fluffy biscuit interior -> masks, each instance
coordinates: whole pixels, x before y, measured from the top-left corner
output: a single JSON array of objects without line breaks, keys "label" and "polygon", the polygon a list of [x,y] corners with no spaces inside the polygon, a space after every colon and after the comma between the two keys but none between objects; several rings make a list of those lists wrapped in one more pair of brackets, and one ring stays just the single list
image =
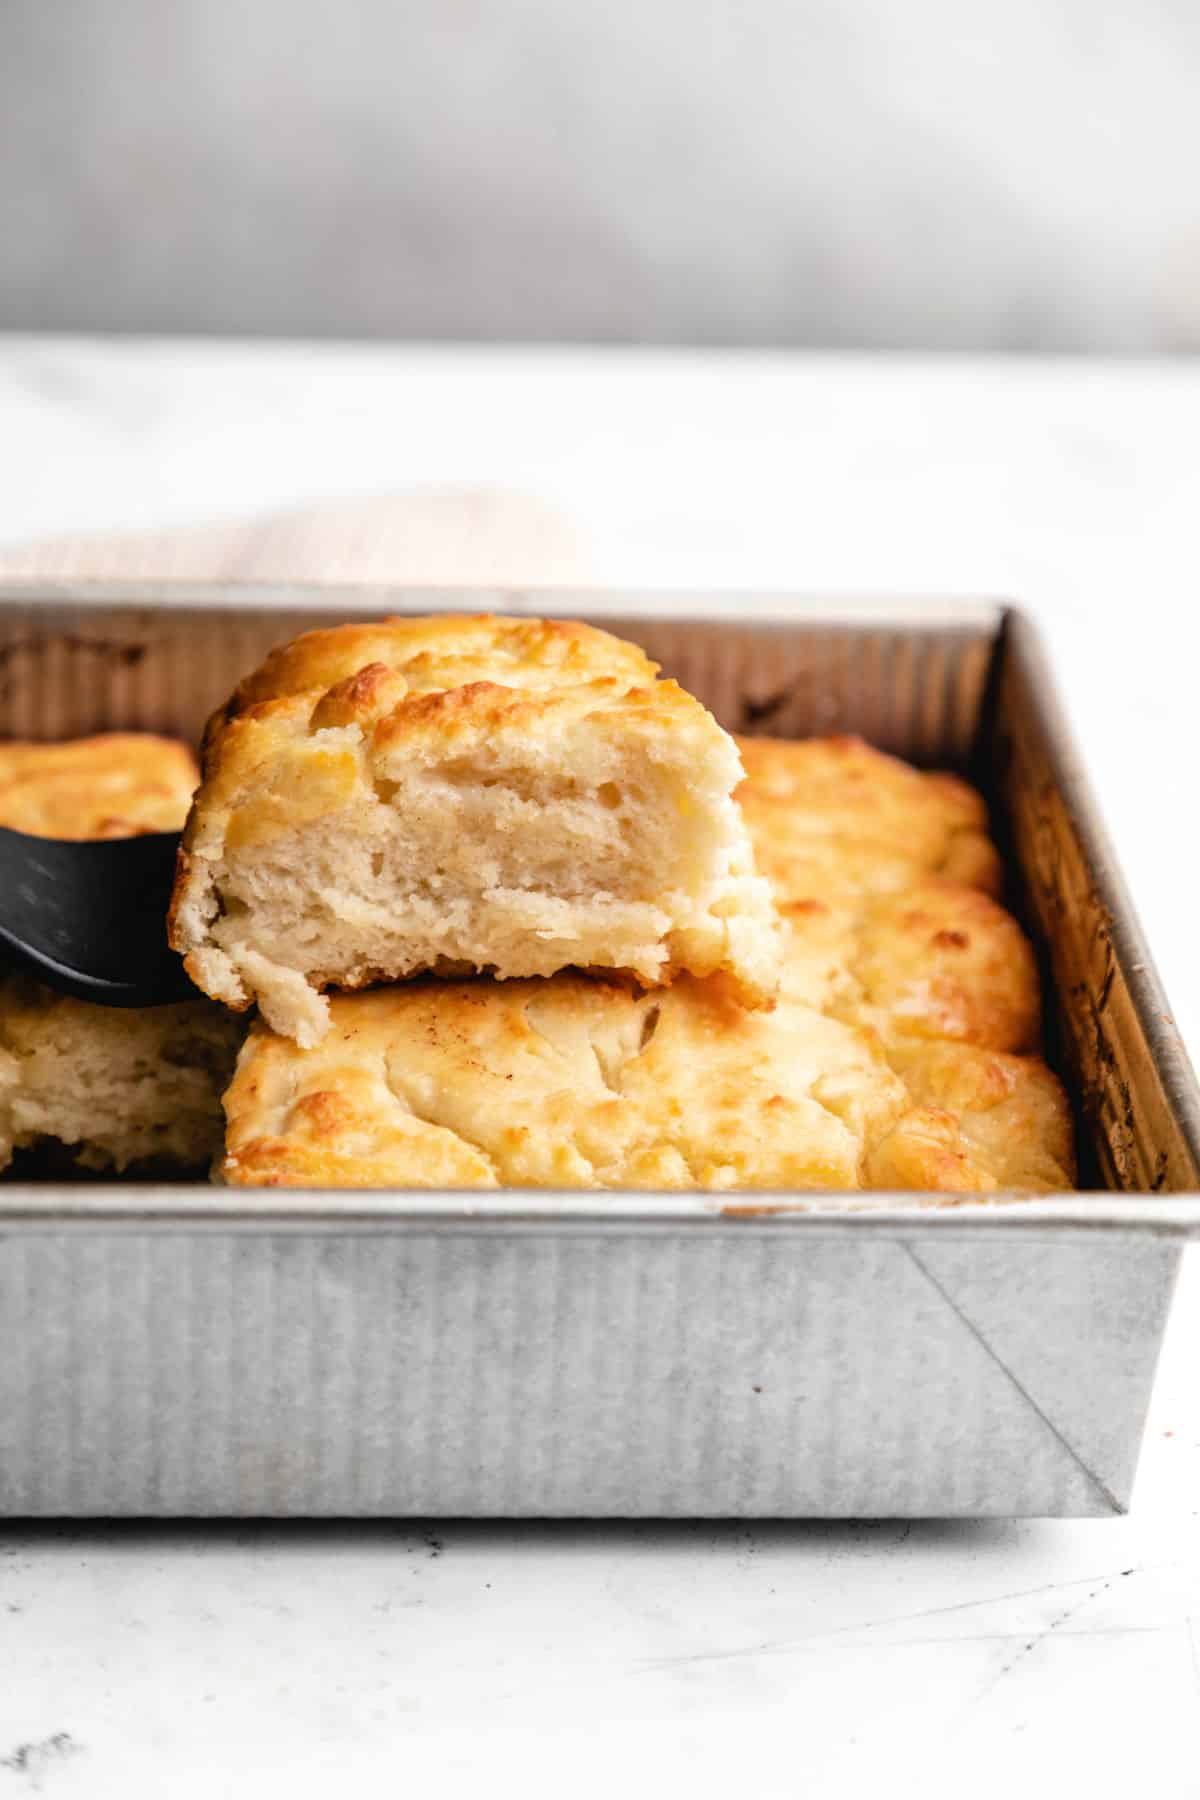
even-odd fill
[{"label": "fluffy biscuit interior", "polygon": [[236,1018],[204,1000],[136,1011],[103,1007],[55,993],[33,981],[7,975],[0,979],[0,1134],[6,1162],[13,1151],[51,1141],[71,1147],[81,1168],[123,1170],[141,1164],[203,1171],[220,1151],[222,1137],[221,1093],[229,1080],[244,1029]]},{"label": "fluffy biscuit interior", "polygon": [[[477,661],[365,665],[333,685],[255,700],[218,727],[208,781],[195,806],[175,912],[175,939],[200,985],[233,1006],[255,999],[273,1028],[307,1046],[318,1042],[328,1025],[327,987],[355,988],[429,971],[451,975],[481,971],[508,978],[551,974],[566,967],[623,972],[650,987],[678,973],[728,972],[748,1005],[771,997],[778,955],[770,888],[755,872],[748,833],[732,794],[743,774],[736,748],[703,707],[671,681],[659,681],[639,653],[597,632],[581,665],[565,673],[563,660],[499,663],[503,680],[473,679],[446,688],[419,685],[476,673]],[[340,667],[341,641],[319,663]]]}]

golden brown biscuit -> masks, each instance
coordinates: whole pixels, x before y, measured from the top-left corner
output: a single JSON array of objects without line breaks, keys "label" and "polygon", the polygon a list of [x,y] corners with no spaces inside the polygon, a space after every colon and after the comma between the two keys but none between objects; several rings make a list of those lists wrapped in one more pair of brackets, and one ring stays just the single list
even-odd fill
[{"label": "golden brown biscuit", "polygon": [[1040,999],[1034,954],[1015,920],[991,898],[1000,884],[1000,862],[987,834],[981,796],[954,775],[919,773],[851,738],[789,744],[766,739],[741,742],[748,780],[738,795],[752,830],[758,864],[774,878],[786,932],[782,993],[877,1035],[889,1064],[904,1082],[914,1103],[886,1136],[870,1146],[863,1177],[872,1188],[986,1191],[1004,1187],[1046,1192],[1072,1186],[1073,1126],[1063,1086],[1035,1054],[1038,1043]]},{"label": "golden brown biscuit", "polygon": [[888,1046],[913,1038],[951,1039],[1013,1052],[1036,1047],[1040,1022],[1037,972],[1030,946],[1014,919],[985,893],[931,878],[905,890],[830,903],[814,900],[780,900],[779,910],[786,929],[781,993],[855,1023],[872,1026]]},{"label": "golden brown biscuit", "polygon": [[[228,1080],[243,1029],[224,1009],[203,1000],[138,1011],[103,1007],[62,995],[24,977],[4,973],[0,978],[0,1169],[9,1163],[14,1149],[53,1142],[69,1145],[82,1167],[121,1169],[146,1162],[169,1168],[204,1168],[221,1148],[221,1091]],[[184,744],[148,735],[116,734],[58,744],[0,743],[0,824],[36,835],[86,839],[181,828],[199,774],[194,759]]]},{"label": "golden brown biscuit", "polygon": [[1003,1051],[1029,1051],[1037,1046],[1040,1020],[1037,970],[1029,943],[1013,918],[986,893],[929,878],[900,893],[870,897],[859,910],[846,960],[857,992],[832,1010],[874,1027],[889,1046],[910,1038],[947,1039]]},{"label": "golden brown biscuit", "polygon": [[581,976],[561,975],[542,981],[420,983],[331,1000],[332,1028],[319,1046],[307,1050],[259,1025],[252,1029],[225,1101],[228,1120],[224,1181],[237,1185],[828,1188],[857,1187],[867,1137],[880,1135],[901,1117],[908,1097],[869,1035],[794,1004],[752,1013],[739,1005],[721,981],[681,977],[668,989],[648,994]]},{"label": "golden brown biscuit", "polygon": [[422,983],[332,999],[332,1028],[320,1045],[306,1051],[260,1024],[251,1029],[225,1102],[229,1125],[222,1179],[237,1186],[663,1188],[825,1190],[1044,1191],[1070,1184],[1070,1125],[1060,1087],[1036,1059],[1001,1056],[961,1046],[917,1046],[907,1081],[891,1067],[875,1034],[786,999],[770,1012],[739,1007],[720,979],[680,978],[669,990],[644,994],[584,977],[561,975],[543,981]]},{"label": "golden brown biscuit", "polygon": [[1046,1192],[1070,1190],[1075,1180],[1072,1116],[1061,1084],[1039,1057],[1007,1055],[969,1045],[942,1043],[911,1047],[891,1055],[916,1105],[870,1149],[865,1172],[868,1185],[882,1188],[985,1192],[1001,1189]]},{"label": "golden brown biscuit", "polygon": [[778,951],[769,888],[755,873],[748,835],[732,795],[742,775],[735,745],[698,702],[658,672],[637,648],[582,624],[510,618],[435,617],[315,631],[274,653],[211,722],[206,741],[205,779],[190,816],[172,910],[172,940],[199,986],[233,1008],[257,1002],[274,1028],[307,1044],[318,1042],[329,1020],[323,989],[360,987],[429,970],[455,975],[482,968],[505,978],[551,974],[568,966],[629,973],[650,987],[678,973],[728,973],[748,1004],[768,1000],[777,980]]},{"label": "golden brown biscuit", "polygon": [[[258,1025],[246,1043],[226,1101],[229,1123],[223,1178],[234,1185],[670,1187],[736,1189],[918,1190],[944,1194],[1061,1190],[1073,1180],[1071,1118],[1061,1086],[1037,1056],[1012,1054],[1036,1045],[1039,997],[1032,955],[1017,925],[987,893],[998,873],[980,798],[953,777],[925,777],[861,745],[746,746],[751,821],[764,862],[783,845],[784,976],[775,1011],[747,1013],[720,980],[679,979],[668,991],[645,994],[564,974],[545,981],[432,983],[333,1000],[330,1036],[308,1051]],[[946,877],[967,870],[977,884]]]},{"label": "golden brown biscuit", "polygon": [[199,776],[194,756],[182,742],[150,734],[114,733],[59,743],[0,742],[0,825],[32,835],[72,840],[110,838],[181,829]]},{"label": "golden brown biscuit", "polygon": [[952,774],[924,774],[852,736],[794,741],[765,738],[739,738],[746,776],[737,796],[754,842],[758,866],[783,898],[829,900],[852,894],[900,890],[933,873],[996,894],[1002,877],[999,859],[987,833],[986,808],[977,792]]}]

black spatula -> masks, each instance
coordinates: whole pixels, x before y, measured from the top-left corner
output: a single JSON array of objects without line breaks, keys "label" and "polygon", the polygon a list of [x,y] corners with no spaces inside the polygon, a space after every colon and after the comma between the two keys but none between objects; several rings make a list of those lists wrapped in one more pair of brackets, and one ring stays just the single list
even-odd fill
[{"label": "black spatula", "polygon": [[195,997],[198,991],[186,975],[180,957],[169,949],[166,939],[166,915],[174,874],[178,834],[165,833],[95,841],[67,841],[37,837],[0,827],[0,961],[23,970],[61,992],[111,1007],[142,1007]]}]

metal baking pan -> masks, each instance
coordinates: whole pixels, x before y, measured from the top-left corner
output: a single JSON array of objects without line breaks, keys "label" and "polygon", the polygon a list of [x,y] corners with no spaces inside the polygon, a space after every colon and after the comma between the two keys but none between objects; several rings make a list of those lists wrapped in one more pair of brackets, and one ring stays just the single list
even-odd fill
[{"label": "metal baking pan", "polygon": [[315,623],[396,611],[497,609],[601,618],[635,638],[733,728],[787,735],[852,731],[917,762],[962,768],[986,789],[1013,872],[1011,897],[1045,956],[1051,1052],[1077,1101],[1089,1194],[949,1207],[911,1196],[639,1194],[251,1193],[191,1185],[0,1183],[0,1513],[7,1515],[466,1515],[923,1516],[1116,1514],[1126,1508],[1182,1239],[1200,1223],[1200,1101],[1026,618],[997,606],[833,605],[771,597],[678,599],[630,594],[114,587],[11,587],[0,594],[0,735],[53,738],[125,726],[196,735],[205,715],[271,644]]}]

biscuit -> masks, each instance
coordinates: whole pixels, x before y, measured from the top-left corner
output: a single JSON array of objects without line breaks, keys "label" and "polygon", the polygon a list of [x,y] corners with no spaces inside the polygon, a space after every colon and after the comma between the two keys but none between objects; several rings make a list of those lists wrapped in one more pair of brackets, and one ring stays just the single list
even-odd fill
[{"label": "biscuit", "polygon": [[847,1021],[873,1028],[888,1047],[914,1039],[955,1040],[997,1050],[1020,1052],[1037,1049],[1040,1030],[1040,997],[1036,966],[1030,945],[1014,919],[987,894],[936,878],[926,878],[909,888],[829,905],[821,901],[780,899],[779,908],[787,932],[782,991],[817,1004]]},{"label": "biscuit", "polygon": [[902,1076],[875,1033],[785,999],[769,1012],[741,1008],[720,979],[680,978],[666,991],[636,993],[611,983],[565,974],[541,981],[416,983],[331,999],[331,1028],[319,1046],[306,1050],[260,1023],[251,1028],[225,1101],[228,1123],[221,1180],[236,1186],[451,1188],[578,1188],[991,1191],[1000,1188],[1048,1191],[1071,1185],[1070,1126],[1060,1087],[1040,1061],[943,1043],[920,1050]]},{"label": "biscuit", "polygon": [[902,1190],[1059,1192],[1071,1189],[1075,1181],[1073,1124],[1062,1085],[1039,1057],[1009,1055],[962,1043],[941,1042],[892,1050],[888,1061],[901,1072],[914,1106],[869,1149],[864,1172],[867,1186]]},{"label": "biscuit", "polygon": [[116,838],[142,833],[180,830],[199,776],[194,756],[184,743],[151,734],[115,733],[57,743],[0,742],[0,825],[29,834],[66,840]]},{"label": "biscuit", "polygon": [[421,983],[332,998],[330,1031],[317,1048],[305,1050],[260,1024],[251,1030],[226,1099],[228,1148],[220,1174],[231,1185],[314,1186],[649,1188],[851,1188],[857,1185],[865,1138],[883,1136],[904,1114],[907,1094],[868,1035],[799,1005],[754,1012],[740,1006],[723,981],[681,977],[667,990],[640,993],[600,980],[565,974],[542,981]]},{"label": "biscuit", "polygon": [[[221,1093],[229,1078],[243,1028],[224,1010],[202,999],[141,1011],[103,1007],[62,995],[24,976],[0,976],[0,1169],[8,1165],[15,1148],[66,1144],[80,1167],[123,1170],[134,1164],[168,1170],[205,1168],[221,1148],[222,1135]],[[114,734],[59,744],[0,743],[0,824],[36,835],[84,839],[180,829],[199,773],[185,745],[149,735]]]},{"label": "biscuit", "polygon": [[57,993],[23,976],[0,975],[0,1169],[8,1165],[14,1149],[66,1144],[80,1168],[123,1171],[139,1164],[165,1171],[205,1171],[222,1149],[221,1093],[229,1080],[244,1025],[210,1001],[188,1001],[139,1011],[104,1007]]},{"label": "biscuit", "polygon": [[1040,1057],[1040,991],[1033,951],[1017,923],[995,899],[1003,876],[981,796],[953,774],[919,772],[853,738],[797,741],[741,740],[747,779],[737,795],[749,822],[759,866],[772,876],[785,931],[782,993],[874,1034],[915,1103],[886,1138],[871,1146],[863,1169],[866,1185],[885,1188],[1062,1191],[1074,1182],[1073,1124],[1065,1091]]},{"label": "biscuit", "polygon": [[679,979],[666,991],[638,995],[616,985],[560,974],[546,981],[431,983],[334,998],[329,1037],[309,1051],[259,1025],[249,1035],[227,1098],[228,1132],[222,1179],[240,1186],[661,1188],[924,1191],[941,1195],[1060,1191],[1073,1183],[1072,1125],[1063,1088],[1037,1055],[1039,996],[1033,955],[1019,927],[992,896],[1000,877],[981,798],[954,777],[924,776],[849,739],[799,744],[746,743],[742,792],[760,865],[775,870],[784,925],[781,993],[774,1011],[746,1011],[722,978]]},{"label": "biscuit", "polygon": [[930,874],[996,894],[1001,886],[1001,862],[988,835],[986,810],[979,793],[950,773],[925,774],[851,736],[793,741],[767,738],[738,738],[746,776],[736,795],[753,838],[759,867],[780,894],[828,901],[848,893],[897,891]]},{"label": "biscuit", "polygon": [[755,873],[748,834],[732,795],[742,775],[737,749],[704,708],[630,644],[582,624],[512,618],[442,616],[315,631],[274,652],[209,724],[202,785],[189,818],[172,908],[171,937],[198,986],[234,1009],[257,1004],[273,1028],[311,1047],[328,1027],[327,987],[351,989],[431,971],[451,976],[483,971],[505,978],[548,976],[566,967],[628,974],[647,987],[669,983],[677,973],[726,973],[747,1005],[768,1002],[778,978],[777,933],[768,884]]}]

